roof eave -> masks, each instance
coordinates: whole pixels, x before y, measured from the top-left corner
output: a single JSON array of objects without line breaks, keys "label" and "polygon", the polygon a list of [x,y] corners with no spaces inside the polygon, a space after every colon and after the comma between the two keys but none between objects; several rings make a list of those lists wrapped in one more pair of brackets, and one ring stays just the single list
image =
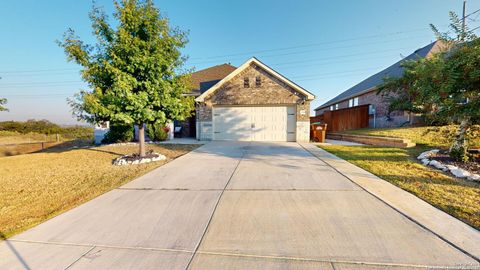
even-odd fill
[{"label": "roof eave", "polygon": [[332,102],[329,102],[319,106],[320,107],[315,108],[314,111],[318,111],[319,110],[330,106],[335,104],[343,102],[351,98],[356,97],[360,95],[362,95],[366,93],[371,92],[376,90],[378,86],[374,86],[365,90],[363,90],[352,95],[346,97],[340,100]]},{"label": "roof eave", "polygon": [[215,92],[222,85],[234,77],[246,68],[252,63],[254,63],[269,72],[282,81],[297,91],[305,95],[307,100],[311,100],[315,99],[315,95],[294,83],[268,66],[264,64],[260,61],[254,57],[252,57],[227,76],[218,82],[209,89],[196,98],[195,101],[200,102],[204,102],[206,97]]}]

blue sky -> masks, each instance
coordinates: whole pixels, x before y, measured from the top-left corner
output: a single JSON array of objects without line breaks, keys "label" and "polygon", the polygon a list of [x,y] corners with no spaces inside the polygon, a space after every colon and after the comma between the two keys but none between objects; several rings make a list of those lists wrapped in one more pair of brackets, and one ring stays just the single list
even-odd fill
[{"label": "blue sky", "polygon": [[[433,41],[434,37],[428,26],[431,22],[444,31],[448,22],[448,12],[452,10],[461,13],[462,0],[387,0],[337,1],[310,0],[287,1],[261,0],[227,1],[223,0],[171,1],[155,0],[156,4],[164,15],[170,18],[171,24],[189,31],[189,43],[183,52],[190,57],[187,67],[193,67],[197,70],[222,63],[229,63],[238,66],[253,55],[279,72],[315,94],[317,98],[313,104],[312,109],[369,76],[394,63],[415,50]],[[88,0],[23,0],[19,1],[0,1],[0,23],[1,27],[0,60],[0,96],[8,98],[10,112],[0,112],[0,121],[7,120],[46,119],[62,124],[76,123],[65,100],[84,87],[78,72],[80,68],[73,63],[67,63],[63,50],[54,43],[71,26],[88,44],[93,42],[88,15],[92,3]],[[98,5],[103,6],[108,13],[113,13],[112,0],[97,0]],[[468,1],[467,14],[480,8],[480,1]],[[468,22],[472,28],[480,25],[477,12]]]}]

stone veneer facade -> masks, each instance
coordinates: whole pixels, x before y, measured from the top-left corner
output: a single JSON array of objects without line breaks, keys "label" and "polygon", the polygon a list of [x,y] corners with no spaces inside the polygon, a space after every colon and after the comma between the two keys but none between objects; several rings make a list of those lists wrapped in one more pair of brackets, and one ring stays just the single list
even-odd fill
[{"label": "stone veneer facade", "polygon": [[[236,106],[285,105],[295,106],[296,110],[296,141],[309,141],[309,129],[310,103],[305,96],[254,64],[250,66],[225,83],[213,93],[205,99],[203,103],[197,103],[196,107],[197,127],[197,138],[201,140],[213,140],[212,111],[213,106]],[[244,78],[249,77],[249,88],[244,88]],[[256,79],[258,75],[261,79],[261,85],[256,87]]]}]

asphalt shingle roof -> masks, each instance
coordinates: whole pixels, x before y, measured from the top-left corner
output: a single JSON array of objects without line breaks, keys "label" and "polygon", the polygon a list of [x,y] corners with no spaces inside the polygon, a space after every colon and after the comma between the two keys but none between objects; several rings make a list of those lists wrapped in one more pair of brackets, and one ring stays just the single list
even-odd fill
[{"label": "asphalt shingle roof", "polygon": [[191,74],[191,81],[192,87],[191,94],[195,95],[199,95],[205,91],[219,81],[227,76],[237,68],[229,64],[221,64],[195,72]]},{"label": "asphalt shingle roof", "polygon": [[315,109],[316,110],[326,107],[363,93],[373,89],[383,83],[383,78],[388,77],[401,77],[403,74],[402,62],[426,57],[430,54],[438,50],[439,41],[435,41],[424,47],[418,49],[408,56],[385,69],[371,76],[343,92],[337,96],[320,106]]}]

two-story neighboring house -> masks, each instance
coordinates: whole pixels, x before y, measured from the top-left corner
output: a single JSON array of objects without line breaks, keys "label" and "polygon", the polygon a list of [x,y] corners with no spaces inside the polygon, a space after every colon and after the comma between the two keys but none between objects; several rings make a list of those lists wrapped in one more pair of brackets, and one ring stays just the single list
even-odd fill
[{"label": "two-story neighboring house", "polygon": [[410,115],[403,111],[395,111],[389,113],[388,104],[383,96],[377,94],[377,87],[381,85],[385,77],[401,77],[403,74],[403,69],[401,65],[404,61],[413,60],[420,58],[427,58],[436,53],[445,49],[445,45],[440,41],[436,41],[415,51],[403,59],[383,70],[371,76],[343,92],[315,109],[315,115],[320,116],[326,111],[332,111],[364,105],[369,105],[369,127],[390,127],[399,126],[409,121]]}]

